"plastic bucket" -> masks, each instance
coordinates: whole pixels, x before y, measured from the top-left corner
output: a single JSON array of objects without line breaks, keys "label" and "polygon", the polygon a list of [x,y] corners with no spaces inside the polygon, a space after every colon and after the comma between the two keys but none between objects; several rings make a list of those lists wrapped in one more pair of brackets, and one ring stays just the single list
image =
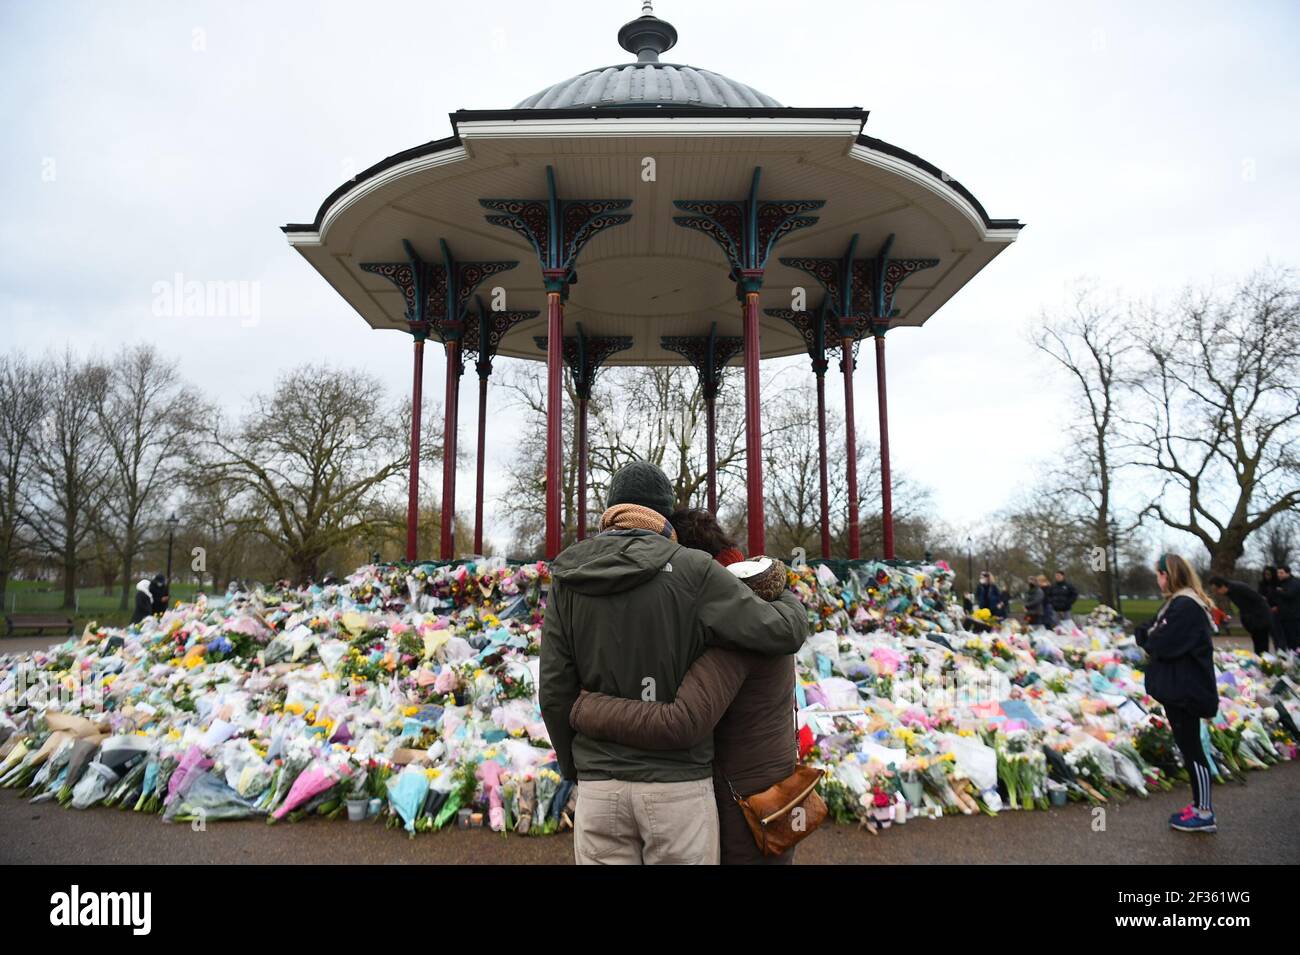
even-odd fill
[{"label": "plastic bucket", "polygon": [[346,804],[347,808],[348,820],[352,822],[357,822],[364,821],[367,817],[369,801],[365,799],[349,799]]}]

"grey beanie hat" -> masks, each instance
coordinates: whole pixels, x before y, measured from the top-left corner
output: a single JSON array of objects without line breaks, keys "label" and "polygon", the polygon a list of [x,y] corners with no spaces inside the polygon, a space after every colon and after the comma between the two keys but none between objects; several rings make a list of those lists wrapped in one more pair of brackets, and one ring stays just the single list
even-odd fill
[{"label": "grey beanie hat", "polygon": [[676,499],[672,486],[662,469],[648,461],[636,460],[619,469],[614,475],[610,484],[607,506],[612,507],[619,504],[635,504],[650,508],[667,518],[673,513]]}]

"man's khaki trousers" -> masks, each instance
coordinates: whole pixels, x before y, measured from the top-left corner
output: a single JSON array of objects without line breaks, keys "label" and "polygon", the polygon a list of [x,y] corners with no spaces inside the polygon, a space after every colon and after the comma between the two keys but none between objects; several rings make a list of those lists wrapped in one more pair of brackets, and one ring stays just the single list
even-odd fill
[{"label": "man's khaki trousers", "polygon": [[694,864],[716,865],[719,861],[719,827],[712,777],[699,780],[673,783],[650,783],[613,780],[589,780],[578,783],[574,842],[576,863],[613,865]]}]

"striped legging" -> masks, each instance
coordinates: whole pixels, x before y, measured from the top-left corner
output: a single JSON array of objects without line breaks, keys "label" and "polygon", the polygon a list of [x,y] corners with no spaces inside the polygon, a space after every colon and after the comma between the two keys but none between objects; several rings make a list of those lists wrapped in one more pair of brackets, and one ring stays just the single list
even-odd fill
[{"label": "striped legging", "polygon": [[1211,786],[1212,778],[1201,740],[1201,718],[1179,707],[1165,706],[1172,732],[1181,753],[1191,780],[1194,806],[1199,810],[1212,812]]}]

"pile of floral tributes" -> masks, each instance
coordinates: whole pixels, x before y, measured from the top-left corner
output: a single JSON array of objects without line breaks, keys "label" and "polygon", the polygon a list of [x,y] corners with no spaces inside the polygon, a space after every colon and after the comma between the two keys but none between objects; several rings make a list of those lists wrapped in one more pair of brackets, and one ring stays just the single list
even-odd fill
[{"label": "pile of floral tributes", "polygon": [[[538,652],[548,575],[546,564],[512,565],[490,560],[456,566],[366,566],[340,584],[236,594],[218,608],[201,598],[129,629],[88,627],[81,637],[44,652],[0,657],[0,785],[76,808],[102,805],[179,820],[265,818],[268,824],[313,816],[381,819],[412,834],[456,825],[532,834],[552,833],[571,824],[574,788],[559,777],[537,703]],[[799,737],[803,758],[828,770],[822,788],[836,819],[877,828],[918,816],[1042,809],[1071,800],[1103,801],[1124,794],[1144,796],[1186,777],[1167,725],[1143,689],[1141,652],[1104,607],[1081,626],[1049,632],[964,614],[951,592],[952,571],[942,562],[931,565],[861,565],[838,580],[828,567],[791,569],[790,585],[807,607],[814,632],[799,656]],[[1216,653],[1222,706],[1204,733],[1217,776],[1224,781],[1297,755],[1300,667],[1294,659],[1225,650]]]}]

